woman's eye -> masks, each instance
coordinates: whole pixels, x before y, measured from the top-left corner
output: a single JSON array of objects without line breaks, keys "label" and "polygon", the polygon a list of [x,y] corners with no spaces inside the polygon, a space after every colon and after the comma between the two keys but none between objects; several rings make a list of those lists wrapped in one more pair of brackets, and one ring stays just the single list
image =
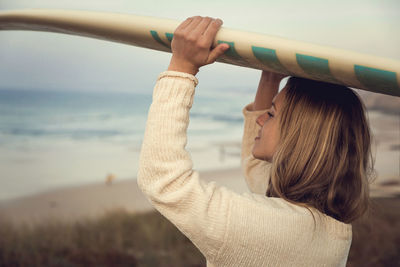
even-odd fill
[{"label": "woman's eye", "polygon": [[274,116],[271,112],[267,112],[267,113],[270,117],[274,117]]}]

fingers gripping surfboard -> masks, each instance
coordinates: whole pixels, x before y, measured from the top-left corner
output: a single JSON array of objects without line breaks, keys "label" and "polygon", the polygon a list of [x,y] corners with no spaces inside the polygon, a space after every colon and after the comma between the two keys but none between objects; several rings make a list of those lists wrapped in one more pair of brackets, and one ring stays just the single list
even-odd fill
[{"label": "fingers gripping surfboard", "polygon": [[[389,95],[400,96],[400,61],[324,46],[303,42],[252,32],[238,30],[221,27],[212,45],[214,47],[221,43],[228,43],[231,47],[224,55],[217,59],[218,62],[262,70],[268,70],[289,75],[333,83]],[[76,35],[123,43],[131,45],[160,51],[171,52],[171,44],[174,32],[181,22],[176,20],[128,14],[74,10],[39,9],[0,11],[0,30],[23,30],[52,32]]]}]

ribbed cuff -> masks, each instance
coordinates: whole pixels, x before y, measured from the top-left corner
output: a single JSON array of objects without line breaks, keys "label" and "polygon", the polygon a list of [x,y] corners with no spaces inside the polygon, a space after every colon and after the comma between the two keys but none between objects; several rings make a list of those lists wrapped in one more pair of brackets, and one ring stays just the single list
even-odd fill
[{"label": "ribbed cuff", "polygon": [[160,73],[157,79],[157,81],[162,78],[165,77],[178,77],[187,78],[193,81],[194,83],[194,87],[196,87],[197,86],[199,82],[197,78],[193,75],[188,73],[176,71],[165,71]]},{"label": "ribbed cuff", "polygon": [[187,107],[192,107],[195,90],[195,86],[199,83],[197,79],[194,75],[182,72],[172,71],[164,71],[158,76],[156,85],[153,92],[153,102],[162,103],[167,103],[170,105],[174,103],[180,103]]},{"label": "ribbed cuff", "polygon": [[245,117],[256,116],[258,116],[266,112],[269,109],[265,109],[254,111],[253,112],[253,108],[254,102],[248,104],[243,108],[242,112]]}]

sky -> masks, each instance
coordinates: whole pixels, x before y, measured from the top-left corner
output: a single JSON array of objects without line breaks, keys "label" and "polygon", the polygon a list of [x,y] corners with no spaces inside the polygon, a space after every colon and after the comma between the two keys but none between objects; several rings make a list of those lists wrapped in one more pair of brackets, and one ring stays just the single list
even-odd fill
[{"label": "sky", "polygon": [[[272,1],[264,0],[232,1],[204,0],[200,1],[184,0],[161,1],[151,0],[132,1],[118,0],[56,0],[0,0],[0,10],[32,8],[54,8],[114,12],[174,19],[183,21],[187,18],[196,15],[220,18],[224,21],[223,27],[262,33],[303,41],[347,49],[400,60],[400,35],[397,31],[400,27],[400,0],[348,0],[323,0],[302,1],[290,0]],[[0,89],[103,91],[144,92],[151,92],[159,73],[167,69],[171,57],[169,53],[84,37],[63,34],[26,31],[0,31]],[[217,62],[201,68],[197,76],[200,82],[197,88],[207,90],[215,90],[219,88],[228,88],[232,90],[256,89],[262,71]]]}]

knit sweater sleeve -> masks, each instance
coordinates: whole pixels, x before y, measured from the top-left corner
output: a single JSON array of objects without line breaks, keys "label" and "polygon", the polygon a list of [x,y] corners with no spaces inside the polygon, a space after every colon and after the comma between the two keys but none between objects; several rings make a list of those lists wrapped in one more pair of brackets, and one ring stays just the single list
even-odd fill
[{"label": "knit sweater sleeve", "polygon": [[196,77],[188,73],[173,71],[166,71],[159,74],[153,93],[153,100],[149,110],[139,163],[139,169],[137,179],[138,186],[156,209],[176,226],[181,232],[187,236],[209,261],[213,261],[216,257],[225,240],[225,234],[230,215],[231,191],[224,187],[217,186],[216,182],[206,182],[200,179],[198,171],[193,170],[191,156],[185,148],[187,141],[187,129],[189,121],[189,111],[192,106],[195,88],[199,82]]},{"label": "knit sweater sleeve", "polygon": [[242,112],[244,116],[244,129],[242,141],[241,159],[241,163],[242,171],[249,189],[253,193],[265,195],[268,186],[269,178],[270,163],[266,161],[260,160],[253,157],[252,153],[252,149],[254,145],[254,141],[256,136],[258,136],[258,131],[260,130],[260,126],[257,125],[256,120],[258,116],[266,112],[266,110],[251,111],[254,103],[250,103],[243,108]]}]

